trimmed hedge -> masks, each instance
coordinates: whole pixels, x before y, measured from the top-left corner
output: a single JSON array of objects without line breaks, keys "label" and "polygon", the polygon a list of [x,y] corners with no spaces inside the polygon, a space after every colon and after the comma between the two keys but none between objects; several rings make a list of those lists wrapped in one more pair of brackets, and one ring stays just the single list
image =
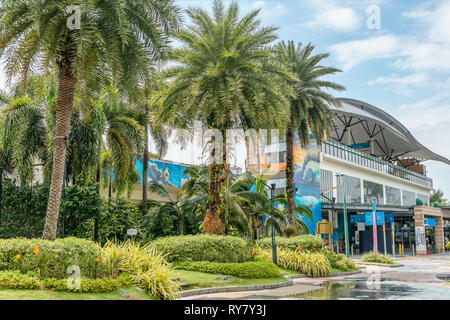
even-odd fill
[{"label": "trimmed hedge", "polygon": [[[293,237],[286,238],[288,237],[275,237],[276,244],[278,248],[286,250],[298,250],[296,249],[314,251],[320,250],[324,248],[324,244],[323,240],[319,237],[311,235],[303,235],[299,236]],[[272,246],[272,241],[270,237],[260,239],[256,240],[256,244],[259,248],[264,249],[270,249]]]},{"label": "trimmed hedge", "polygon": [[88,278],[95,278],[103,275],[105,271],[102,263],[99,258],[101,253],[100,248],[95,242],[89,240],[73,238],[65,238],[52,241],[37,239],[12,239],[0,240],[0,270],[18,270],[23,273],[30,271],[34,272],[42,277],[61,279],[68,277],[67,268],[71,265],[76,265],[80,267],[81,275]]},{"label": "trimmed hedge", "polygon": [[104,293],[116,291],[122,286],[128,286],[131,284],[121,277],[117,279],[109,278],[95,279],[81,278],[79,289],[69,289],[66,279],[61,279],[47,278],[39,279],[39,277],[32,272],[26,274],[22,274],[17,270],[12,271],[0,271],[0,288],[5,289],[25,289],[32,290],[47,289],[57,291],[85,293]]},{"label": "trimmed hedge", "polygon": [[278,277],[280,273],[278,267],[273,264],[272,262],[256,258],[255,260],[241,263],[223,263],[204,261],[183,261],[174,263],[174,266],[179,269],[209,273],[234,276],[236,277],[249,279],[270,278]]},{"label": "trimmed hedge", "polygon": [[156,240],[150,243],[165,256],[166,260],[170,262],[183,261],[199,261],[222,262],[243,262],[252,260],[251,250],[246,241],[239,237],[210,235],[194,235],[178,236],[162,238]]}]

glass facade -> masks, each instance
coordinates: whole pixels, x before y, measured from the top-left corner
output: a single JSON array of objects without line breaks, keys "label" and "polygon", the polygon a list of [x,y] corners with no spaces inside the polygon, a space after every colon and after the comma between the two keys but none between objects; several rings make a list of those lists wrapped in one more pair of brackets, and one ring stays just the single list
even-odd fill
[{"label": "glass facade", "polygon": [[403,206],[414,206],[416,203],[415,198],[415,194],[416,193],[412,192],[406,190],[403,190],[402,193],[403,202]]},{"label": "glass facade", "polygon": [[401,194],[400,189],[388,186],[386,186],[386,204],[389,205],[401,205]]},{"label": "glass facade", "polygon": [[[321,192],[323,192],[333,187],[333,178],[332,173],[331,171],[322,169],[320,173],[321,179]],[[329,198],[332,199],[333,195],[332,191],[325,193],[324,195]],[[326,198],[322,196],[321,201],[326,203],[330,203],[331,201]]]},{"label": "glass facade", "polygon": [[[346,200],[346,204],[361,204],[361,185],[360,180],[361,179],[345,175],[344,175],[342,179],[345,188]],[[340,181],[341,177],[337,177],[337,203],[343,203],[343,196],[341,180]]]},{"label": "glass facade", "polygon": [[377,205],[378,204],[384,204],[383,189],[383,185],[376,183],[368,181],[364,181],[363,183],[364,191],[364,203],[372,203],[372,202],[375,197]]},{"label": "glass facade", "polygon": [[428,205],[428,197],[427,195],[417,194],[417,198],[421,199],[424,205]]}]

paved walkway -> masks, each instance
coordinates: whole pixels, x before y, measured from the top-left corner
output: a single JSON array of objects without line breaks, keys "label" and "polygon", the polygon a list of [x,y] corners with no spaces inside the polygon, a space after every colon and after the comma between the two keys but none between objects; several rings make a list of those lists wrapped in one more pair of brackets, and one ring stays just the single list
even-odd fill
[{"label": "paved walkway", "polygon": [[[380,277],[388,281],[393,281],[396,283],[403,283],[410,286],[422,286],[420,290],[425,290],[425,297],[427,290],[439,298],[443,298],[442,293],[436,293],[435,290],[443,290],[445,296],[450,288],[450,284],[436,277],[437,273],[450,273],[450,252],[445,254],[424,256],[404,257],[396,257],[395,261],[404,265],[403,266],[394,268],[379,266],[368,266],[362,269],[362,273],[347,276],[343,276],[319,278],[304,278],[294,279],[294,285],[287,287],[255,291],[219,293],[186,297],[184,300],[215,299],[284,299],[300,294],[317,291],[323,289],[324,282],[368,278],[375,273],[379,273]],[[443,299],[450,299],[450,294]]]}]

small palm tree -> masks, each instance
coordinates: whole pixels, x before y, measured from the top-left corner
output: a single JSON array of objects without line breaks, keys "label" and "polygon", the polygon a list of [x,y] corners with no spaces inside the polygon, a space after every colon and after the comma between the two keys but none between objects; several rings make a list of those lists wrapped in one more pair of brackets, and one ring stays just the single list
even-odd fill
[{"label": "small palm tree", "polygon": [[292,229],[299,231],[295,222],[294,179],[294,157],[293,153],[294,141],[294,133],[297,133],[302,146],[307,146],[310,141],[310,132],[314,135],[315,139],[320,143],[325,136],[325,133],[330,131],[331,120],[334,115],[328,105],[340,105],[334,96],[325,91],[329,89],[340,91],[345,90],[344,87],[333,82],[321,79],[325,76],[335,74],[341,70],[331,67],[324,67],[319,64],[323,59],[327,58],[330,54],[321,54],[313,55],[314,45],[308,44],[305,46],[300,43],[296,46],[292,40],[287,43],[283,41],[274,46],[274,50],[280,62],[284,64],[286,68],[297,76],[297,81],[287,81],[295,93],[290,98],[289,119],[286,132],[286,187],[289,223]]},{"label": "small palm tree", "polygon": [[[200,8],[189,8],[186,13],[194,23],[175,35],[183,46],[172,51],[170,58],[177,63],[163,72],[163,77],[169,80],[168,88],[163,92],[162,107],[158,120],[169,125],[175,125],[179,127],[189,127],[195,119],[202,121],[206,127],[219,130],[224,138],[223,149],[223,165],[214,160],[208,167],[210,178],[208,192],[211,198],[203,224],[203,233],[218,234],[223,233],[223,224],[219,216],[220,192],[223,184],[229,183],[230,170],[227,165],[227,153],[226,130],[234,128],[252,129],[282,127],[287,116],[286,107],[288,103],[284,93],[291,91],[280,78],[294,79],[266,48],[276,37],[274,27],[260,27],[260,21],[256,19],[260,10],[255,10],[240,18],[238,3],[233,1],[227,9],[221,0],[214,0],[212,14]],[[216,158],[216,152],[215,148],[211,152],[212,158]]]},{"label": "small palm tree", "polygon": [[[52,173],[47,212],[43,235],[43,239],[55,239],[60,205],[61,193],[66,156],[66,137],[68,136],[76,86],[82,82],[88,83],[91,76],[101,74],[104,78],[109,78],[129,92],[133,92],[142,78],[148,75],[148,66],[159,49],[166,45],[169,33],[178,25],[179,19],[178,9],[172,0],[165,1],[153,0],[140,1],[136,0],[56,0],[52,1],[34,0],[3,0],[0,10],[0,57],[5,58],[7,75],[10,79],[19,73],[25,81],[36,68],[56,71],[58,78],[58,89],[54,131]],[[68,28],[67,23],[69,15],[65,10],[72,5],[76,5],[80,10],[80,28]]]},{"label": "small palm tree", "polygon": [[156,182],[149,185],[149,190],[163,198],[163,202],[155,201],[148,201],[151,209],[151,215],[155,214],[161,214],[174,215],[178,217],[179,231],[179,235],[183,236],[184,232],[184,217],[185,215],[180,200],[173,199],[164,187],[164,186]]}]

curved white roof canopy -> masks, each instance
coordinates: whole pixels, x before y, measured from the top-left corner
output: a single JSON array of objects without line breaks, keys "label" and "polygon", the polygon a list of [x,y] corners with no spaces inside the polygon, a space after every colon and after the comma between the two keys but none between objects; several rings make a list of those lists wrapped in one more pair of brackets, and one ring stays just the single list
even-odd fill
[{"label": "curved white roof canopy", "polygon": [[335,112],[335,116],[331,130],[331,138],[347,145],[365,143],[373,139],[373,154],[386,160],[393,161],[409,158],[414,158],[418,161],[433,160],[440,161],[450,165],[450,161],[446,158],[439,155],[431,151],[418,142],[406,128],[397,120],[387,113],[380,109],[367,103],[358,100],[345,98],[338,98],[342,105],[341,107],[329,106]]}]

